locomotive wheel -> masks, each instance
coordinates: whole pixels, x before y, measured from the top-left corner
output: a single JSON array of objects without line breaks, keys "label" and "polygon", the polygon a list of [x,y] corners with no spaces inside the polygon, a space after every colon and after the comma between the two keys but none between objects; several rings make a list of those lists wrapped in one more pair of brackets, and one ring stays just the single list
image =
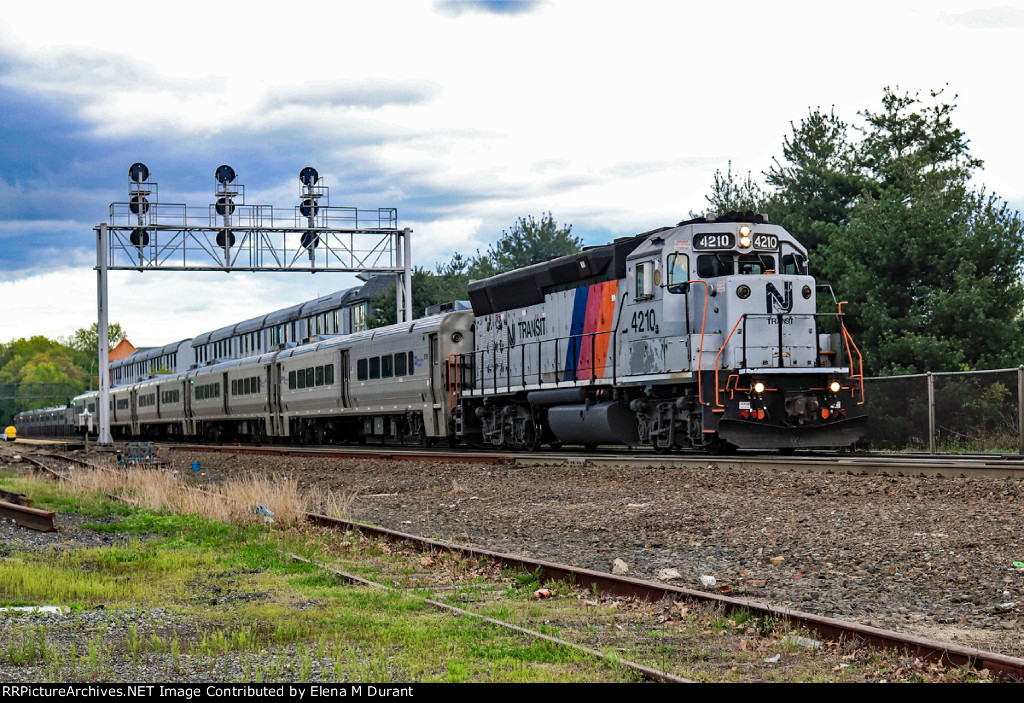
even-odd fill
[{"label": "locomotive wheel", "polygon": [[529,452],[536,452],[540,445],[539,436],[537,425],[532,420],[526,422],[524,426],[523,440],[522,445],[522,450]]},{"label": "locomotive wheel", "polygon": [[716,435],[707,443],[706,448],[709,454],[718,455],[723,455],[734,454],[738,448]]},{"label": "locomotive wheel", "polygon": [[584,451],[590,453],[596,451],[598,445],[595,443],[588,443],[583,445]]},{"label": "locomotive wheel", "polygon": [[554,451],[560,451],[563,445],[561,441],[556,440],[552,440],[549,444],[550,448]]}]

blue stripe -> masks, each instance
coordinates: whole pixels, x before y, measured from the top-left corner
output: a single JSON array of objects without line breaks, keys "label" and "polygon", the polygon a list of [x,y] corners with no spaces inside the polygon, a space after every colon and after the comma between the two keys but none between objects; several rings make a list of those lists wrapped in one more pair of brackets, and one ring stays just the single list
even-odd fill
[{"label": "blue stripe", "polygon": [[570,331],[570,339],[566,341],[566,352],[563,381],[571,381],[576,380],[576,370],[578,362],[581,341],[577,336],[583,334],[590,286],[584,286],[576,289]]}]

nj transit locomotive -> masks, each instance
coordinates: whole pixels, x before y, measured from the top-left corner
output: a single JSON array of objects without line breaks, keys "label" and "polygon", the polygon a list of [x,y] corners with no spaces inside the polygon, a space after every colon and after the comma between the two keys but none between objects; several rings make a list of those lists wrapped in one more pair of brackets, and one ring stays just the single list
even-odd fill
[{"label": "nj transit locomotive", "polygon": [[[469,284],[472,311],[458,311],[217,364],[113,389],[111,430],[115,437],[202,437],[227,440],[291,440],[321,443],[412,440],[531,450],[543,444],[653,446],[658,452],[688,447],[718,452],[733,448],[778,449],[851,446],[864,433],[863,378],[859,352],[843,325],[841,310],[817,314],[815,282],[807,272],[806,251],[788,232],[757,217],[732,216],[692,220]],[[55,418],[49,409],[23,414],[26,429],[34,424],[32,413]],[[75,399],[77,409],[95,402],[94,393]]]}]

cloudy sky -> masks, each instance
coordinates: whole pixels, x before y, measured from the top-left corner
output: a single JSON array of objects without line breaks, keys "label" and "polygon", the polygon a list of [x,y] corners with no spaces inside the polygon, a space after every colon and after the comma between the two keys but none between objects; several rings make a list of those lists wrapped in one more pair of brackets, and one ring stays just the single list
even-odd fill
[{"label": "cloudy sky", "polygon": [[[942,87],[958,106],[954,118],[986,166],[979,179],[1017,209],[1024,209],[1024,141],[1020,137],[1022,93],[1017,84],[1024,36],[1024,3],[958,2],[772,2],[686,3],[673,0],[587,1],[386,0],[311,5],[99,2],[87,3],[5,3],[0,25],[0,342],[31,335],[64,336],[96,319],[94,226],[108,219],[109,205],[127,199],[128,167],[137,160],[148,164],[162,201],[204,207],[212,201],[215,167],[228,162],[246,188],[246,201],[290,208],[297,204],[299,169],[312,164],[330,187],[332,205],[397,208],[401,225],[413,228],[413,261],[428,268],[458,251],[472,255],[525,215],[550,212],[591,245],[676,221],[703,207],[715,169],[762,172],[795,122],[819,105],[855,122],[860,109],[877,108],[885,85],[923,94]],[[166,343],[353,285],[348,275],[115,272],[110,275],[111,320],[121,322],[137,347]]]}]

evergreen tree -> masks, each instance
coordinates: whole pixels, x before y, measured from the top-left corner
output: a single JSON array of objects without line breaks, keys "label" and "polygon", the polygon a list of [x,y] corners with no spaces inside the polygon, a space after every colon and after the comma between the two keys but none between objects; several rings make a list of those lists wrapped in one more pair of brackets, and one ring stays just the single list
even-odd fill
[{"label": "evergreen tree", "polygon": [[848,224],[850,209],[864,188],[864,180],[857,170],[855,149],[849,140],[849,126],[832,111],[825,115],[820,109],[812,110],[799,124],[791,124],[791,134],[783,139],[781,162],[776,156],[765,175],[767,185],[774,189],[763,208],[773,223],[780,224],[793,234],[808,248],[809,256],[813,259],[818,247],[831,239],[838,229]]},{"label": "evergreen tree", "polygon": [[857,149],[858,162],[869,185],[850,210],[848,225],[823,248],[822,265],[844,297],[855,304],[852,325],[873,373],[906,373],[1019,364],[1018,350],[1024,337],[1020,314],[1024,291],[1019,278],[1024,261],[1019,243],[1022,230],[1021,216],[993,197],[972,188],[970,179],[983,163],[970,154],[967,137],[951,123],[954,106],[941,101],[941,93],[931,93],[932,104],[924,104],[917,96],[885,90],[880,112],[863,111],[865,137]]},{"label": "evergreen tree", "polygon": [[757,182],[753,180],[752,175],[748,172],[746,179],[741,179],[732,172],[730,160],[727,167],[727,171],[724,175],[720,169],[716,169],[710,195],[706,196],[709,207],[702,213],[690,212],[690,218],[702,217],[711,217],[731,212],[742,212],[763,213],[767,198],[766,194]]},{"label": "evergreen tree", "polygon": [[[812,110],[783,141],[782,154],[765,173],[767,189],[759,205],[772,221],[789,229],[809,250],[812,269],[849,301],[847,323],[862,349],[869,374],[884,374],[1013,366],[1022,362],[1018,351],[1024,344],[1024,325],[1022,321],[1024,249],[1019,245],[1024,228],[1020,215],[999,198],[972,184],[983,163],[971,154],[966,135],[952,124],[955,104],[944,102],[941,91],[932,92],[927,103],[915,95],[885,88],[880,110],[859,112],[863,123],[852,127],[831,112]],[[757,183],[737,184],[730,171],[725,179],[717,172],[709,202],[733,204],[737,195],[758,193]],[[851,140],[851,131],[860,132],[860,141]]]},{"label": "evergreen tree", "polygon": [[562,256],[579,252],[584,244],[580,238],[571,235],[571,224],[560,228],[549,211],[538,222],[533,216],[521,217],[511,229],[503,232],[498,241],[489,246],[485,254],[478,253],[469,263],[468,272],[471,279],[478,280]]}]

